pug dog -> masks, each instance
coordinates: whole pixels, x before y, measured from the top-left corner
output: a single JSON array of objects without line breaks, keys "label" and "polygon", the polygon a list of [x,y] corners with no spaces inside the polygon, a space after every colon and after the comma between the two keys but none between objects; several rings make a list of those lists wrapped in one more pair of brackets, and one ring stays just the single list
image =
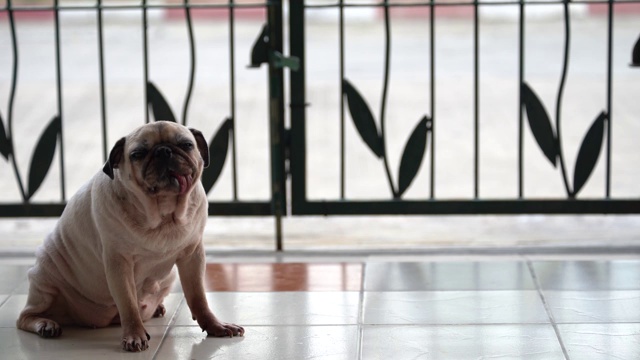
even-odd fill
[{"label": "pug dog", "polygon": [[244,329],[240,326],[219,321],[209,309],[204,288],[205,254],[202,242],[203,231],[208,214],[206,194],[200,180],[203,170],[209,163],[208,145],[201,132],[172,122],[160,121],[141,126],[116,142],[104,167],[70,199],[54,230],[36,252],[36,264],[27,272],[30,284],[27,302],[17,321],[17,328],[48,338],[61,336],[62,325],[77,325],[98,328],[120,323],[122,329],[122,349],[135,352],[147,350],[150,338],[142,322],[165,314],[163,300],[169,292],[176,275],[175,264],[192,318],[211,336],[223,337],[244,336]]}]

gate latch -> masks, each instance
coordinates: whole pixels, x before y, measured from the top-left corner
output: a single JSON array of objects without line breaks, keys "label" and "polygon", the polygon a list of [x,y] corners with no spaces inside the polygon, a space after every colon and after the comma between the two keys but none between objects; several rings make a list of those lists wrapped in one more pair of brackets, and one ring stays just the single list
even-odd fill
[{"label": "gate latch", "polygon": [[299,58],[295,57],[287,57],[277,51],[271,51],[269,48],[269,32],[268,25],[265,24],[260,35],[256,40],[252,48],[250,68],[259,68],[264,63],[271,63],[277,68],[284,68],[286,67],[293,71],[297,71],[300,66]]}]

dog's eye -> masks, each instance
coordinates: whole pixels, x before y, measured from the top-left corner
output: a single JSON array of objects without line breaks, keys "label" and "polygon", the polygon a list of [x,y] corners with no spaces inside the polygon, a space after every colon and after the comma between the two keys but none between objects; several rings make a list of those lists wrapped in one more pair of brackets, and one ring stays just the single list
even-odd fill
[{"label": "dog's eye", "polygon": [[193,143],[189,142],[182,142],[184,143],[180,143],[179,146],[180,148],[186,151],[189,151],[193,149],[194,147]]},{"label": "dog's eye", "polygon": [[140,160],[144,158],[146,156],[147,152],[146,150],[134,150],[130,155],[131,160]]}]

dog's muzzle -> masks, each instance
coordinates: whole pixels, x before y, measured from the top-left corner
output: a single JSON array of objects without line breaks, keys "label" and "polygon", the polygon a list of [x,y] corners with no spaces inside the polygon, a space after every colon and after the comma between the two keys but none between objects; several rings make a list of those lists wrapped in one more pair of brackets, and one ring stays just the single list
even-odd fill
[{"label": "dog's muzzle", "polygon": [[187,192],[190,188],[193,182],[193,170],[188,160],[181,155],[176,153],[170,146],[164,145],[159,145],[153,151],[153,156],[148,168],[155,169],[150,176],[146,176],[147,179],[151,180],[155,177],[155,181],[150,181],[156,185],[149,187],[149,191],[154,194],[163,188],[175,189],[181,195]]}]

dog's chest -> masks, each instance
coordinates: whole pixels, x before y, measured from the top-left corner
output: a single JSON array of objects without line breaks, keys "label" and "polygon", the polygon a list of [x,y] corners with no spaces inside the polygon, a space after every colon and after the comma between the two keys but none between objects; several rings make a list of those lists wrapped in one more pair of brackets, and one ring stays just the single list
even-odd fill
[{"label": "dog's chest", "polygon": [[141,251],[135,253],[142,256],[147,255],[151,257],[163,256],[169,253],[176,253],[188,246],[199,237],[195,236],[193,227],[185,226],[176,224],[170,219],[166,219],[158,228],[144,230],[137,238],[141,240]]},{"label": "dog's chest", "polygon": [[176,261],[175,255],[171,254],[168,256],[157,256],[148,254],[146,255],[137,255],[133,257],[134,276],[136,284],[140,285],[151,280],[159,281],[169,276],[172,269]]}]

